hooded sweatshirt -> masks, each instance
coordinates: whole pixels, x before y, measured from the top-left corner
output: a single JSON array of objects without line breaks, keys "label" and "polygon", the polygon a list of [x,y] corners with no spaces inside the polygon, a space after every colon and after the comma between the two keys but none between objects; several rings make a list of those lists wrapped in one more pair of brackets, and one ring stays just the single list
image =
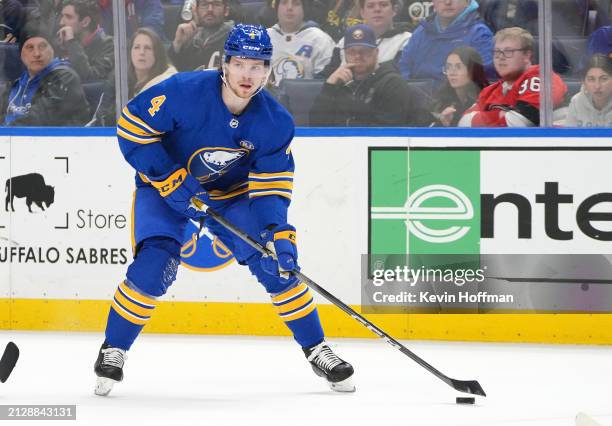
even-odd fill
[{"label": "hooded sweatshirt", "polygon": [[566,127],[612,127],[612,100],[601,110],[596,109],[592,100],[592,96],[583,89],[578,93],[572,97],[569,107],[565,124]]},{"label": "hooded sweatshirt", "polygon": [[478,51],[482,58],[485,68],[492,69],[492,56],[494,45],[492,32],[480,18],[478,11],[478,4],[476,0],[472,0],[467,8],[450,23],[446,29],[441,29],[438,15],[434,14],[422,21],[403,50],[400,61],[400,71],[404,79],[433,79],[440,83],[444,78],[442,71],[447,57],[451,51],[457,47],[468,45]]}]

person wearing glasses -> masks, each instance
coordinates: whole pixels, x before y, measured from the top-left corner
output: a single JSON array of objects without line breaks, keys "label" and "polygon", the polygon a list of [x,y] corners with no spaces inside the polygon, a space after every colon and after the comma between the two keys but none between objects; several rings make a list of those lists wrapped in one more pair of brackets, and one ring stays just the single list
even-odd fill
[{"label": "person wearing glasses", "polygon": [[168,51],[168,56],[179,71],[192,71],[199,67],[205,69],[215,69],[221,66],[225,40],[233,27],[233,21],[225,21],[231,11],[226,0],[198,0],[194,6],[193,19],[189,22],[180,24],[177,28],[175,37]]},{"label": "person wearing glasses", "polygon": [[483,88],[489,85],[481,58],[476,50],[468,46],[463,46],[455,49],[448,55],[443,71],[447,78],[434,97],[432,112],[435,120],[432,126],[455,127],[466,110],[474,104]]},{"label": "person wearing glasses", "polygon": [[[524,127],[539,126],[540,120],[540,66],[532,64],[534,49],[534,37],[527,31],[519,27],[511,27],[498,31],[495,36],[494,63],[495,69],[500,77],[499,81],[482,90],[475,105],[466,112],[459,122],[459,127]],[[567,90],[567,86],[557,74],[552,73],[552,94],[553,108],[560,107],[564,101]]]},{"label": "person wearing glasses", "polygon": [[436,87],[440,86],[446,78],[442,72],[445,61],[451,51],[457,47],[466,45],[475,48],[482,58],[486,69],[491,69],[493,42],[493,33],[481,19],[478,11],[479,5],[476,0],[433,0],[434,13],[421,22],[420,26],[415,30],[402,52],[399,64],[400,71],[404,79],[433,79]]}]

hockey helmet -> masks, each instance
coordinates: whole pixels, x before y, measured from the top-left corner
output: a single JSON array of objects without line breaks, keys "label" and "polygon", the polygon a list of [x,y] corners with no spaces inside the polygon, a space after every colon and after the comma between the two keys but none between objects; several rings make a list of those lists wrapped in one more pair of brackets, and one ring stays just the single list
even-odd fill
[{"label": "hockey helmet", "polygon": [[246,58],[263,60],[269,62],[272,57],[272,51],[273,49],[271,40],[265,28],[260,25],[253,25],[237,23],[230,32],[224,45],[225,57],[226,63],[232,55]]}]

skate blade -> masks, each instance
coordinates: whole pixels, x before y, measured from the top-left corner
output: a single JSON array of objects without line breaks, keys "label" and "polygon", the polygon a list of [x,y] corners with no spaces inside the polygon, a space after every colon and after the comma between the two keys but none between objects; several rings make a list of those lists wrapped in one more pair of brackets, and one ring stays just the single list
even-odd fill
[{"label": "skate blade", "polygon": [[117,381],[116,381],[112,379],[102,377],[98,377],[97,380],[95,388],[94,393],[99,396],[107,396],[110,392],[112,390],[113,386]]},{"label": "skate blade", "polygon": [[348,393],[355,392],[356,388],[352,380],[352,376],[340,382],[328,382],[330,389],[336,392],[341,392]]}]

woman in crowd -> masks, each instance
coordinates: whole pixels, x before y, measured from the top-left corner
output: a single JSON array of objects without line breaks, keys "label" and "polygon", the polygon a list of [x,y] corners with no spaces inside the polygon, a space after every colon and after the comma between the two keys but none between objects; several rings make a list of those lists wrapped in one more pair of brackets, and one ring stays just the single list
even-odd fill
[{"label": "woman in crowd", "polygon": [[446,79],[434,97],[432,113],[436,119],[432,126],[456,126],[465,111],[474,104],[481,90],[489,84],[486,77],[481,57],[476,50],[468,46],[463,46],[454,49],[448,56],[444,65],[444,72]]},{"label": "woman in crowd", "polygon": [[586,68],[581,91],[574,96],[571,100],[565,124],[568,127],[608,127],[612,126],[612,58],[601,54],[596,54],[591,57]]},{"label": "woman in crowd", "polygon": [[[157,33],[148,28],[138,28],[131,38],[129,46],[130,58],[128,72],[128,82],[129,98],[133,97],[152,86],[166,79],[177,72],[174,66],[170,64],[163,44]],[[114,96],[115,90],[115,76],[112,76],[105,90],[102,110],[100,117],[101,125],[110,126],[114,125],[116,121]]]}]

